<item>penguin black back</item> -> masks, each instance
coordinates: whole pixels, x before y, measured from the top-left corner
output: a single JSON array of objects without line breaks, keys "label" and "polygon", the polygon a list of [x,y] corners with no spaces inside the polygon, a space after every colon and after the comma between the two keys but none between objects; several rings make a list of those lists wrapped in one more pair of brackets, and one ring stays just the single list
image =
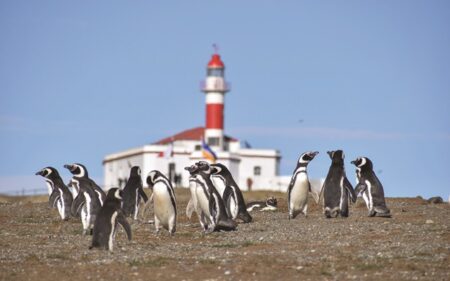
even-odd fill
[{"label": "penguin black back", "polygon": [[97,247],[99,248],[113,250],[113,244],[115,235],[117,228],[117,223],[123,226],[127,234],[128,240],[132,239],[131,229],[130,226],[126,220],[121,209],[122,199],[122,191],[117,188],[111,188],[108,192],[104,204],[98,213],[97,218],[94,225],[92,242],[90,249]]},{"label": "penguin black back", "polygon": [[327,151],[332,161],[329,171],[322,187],[324,199],[324,210],[326,218],[335,217],[339,214],[344,217],[348,217],[348,199],[351,198],[352,202],[356,202],[356,195],[351,184],[346,177],[344,165],[344,160],[345,156],[343,150]]},{"label": "penguin black back", "polygon": [[[241,219],[244,223],[248,223],[252,221],[252,216],[248,213],[243,195],[239,187],[235,181],[231,173],[226,166],[220,163],[211,165],[211,175],[214,177],[219,177],[225,184],[225,190],[223,196],[223,200],[226,206],[228,213],[233,219],[237,218]],[[232,210],[234,207],[236,211]]]},{"label": "penguin black back", "polygon": [[130,171],[130,175],[128,180],[123,190],[123,211],[125,216],[129,216],[133,215],[135,220],[137,218],[137,214],[141,199],[143,199],[145,203],[149,200],[143,189],[143,185],[141,175],[141,169],[137,166],[133,166]]}]

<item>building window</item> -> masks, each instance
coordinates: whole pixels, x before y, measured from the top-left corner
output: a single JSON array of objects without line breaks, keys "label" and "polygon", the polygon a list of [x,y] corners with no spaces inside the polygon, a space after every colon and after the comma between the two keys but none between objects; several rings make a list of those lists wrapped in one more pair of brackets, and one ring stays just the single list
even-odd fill
[{"label": "building window", "polygon": [[224,69],[216,68],[211,68],[207,70],[207,76],[222,77],[224,77]]},{"label": "building window", "polygon": [[261,167],[259,166],[255,166],[254,169],[254,175],[257,176],[261,175]]},{"label": "building window", "polygon": [[219,146],[220,144],[220,139],[217,137],[212,137],[208,138],[208,145],[213,146]]},{"label": "building window", "polygon": [[201,149],[201,145],[195,145],[194,151],[195,150],[196,151],[200,151]]}]

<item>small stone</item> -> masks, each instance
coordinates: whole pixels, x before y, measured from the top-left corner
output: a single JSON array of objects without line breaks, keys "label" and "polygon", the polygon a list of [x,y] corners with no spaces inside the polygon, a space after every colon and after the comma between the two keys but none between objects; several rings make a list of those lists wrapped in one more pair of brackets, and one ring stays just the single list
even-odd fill
[{"label": "small stone", "polygon": [[259,241],[263,241],[264,239],[264,237],[260,237],[259,240]]},{"label": "small stone", "polygon": [[303,269],[303,266],[298,266],[297,265],[296,270],[298,270],[298,271]]},{"label": "small stone", "polygon": [[232,271],[228,270],[224,272],[225,275],[229,275],[232,273],[230,272]]},{"label": "small stone", "polygon": [[432,224],[435,222],[433,220],[429,219],[428,220],[427,219],[425,223],[428,224]]},{"label": "small stone", "polygon": [[312,248],[311,253],[313,253],[317,250],[313,249]]}]

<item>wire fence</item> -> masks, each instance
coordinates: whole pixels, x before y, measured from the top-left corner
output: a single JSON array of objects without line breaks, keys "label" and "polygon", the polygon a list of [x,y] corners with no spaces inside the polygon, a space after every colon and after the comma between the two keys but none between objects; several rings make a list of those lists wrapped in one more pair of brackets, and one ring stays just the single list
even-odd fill
[{"label": "wire fence", "polygon": [[39,195],[43,195],[48,193],[47,189],[43,188],[37,188],[31,189],[27,188],[24,188],[20,189],[12,189],[8,190],[0,189],[0,193],[1,195],[16,196],[26,196]]}]

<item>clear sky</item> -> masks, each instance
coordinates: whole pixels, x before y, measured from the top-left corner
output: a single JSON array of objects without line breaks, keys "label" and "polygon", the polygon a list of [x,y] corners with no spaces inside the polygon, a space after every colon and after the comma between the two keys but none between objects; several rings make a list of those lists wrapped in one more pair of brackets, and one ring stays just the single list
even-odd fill
[{"label": "clear sky", "polygon": [[440,195],[447,199],[450,193],[450,1],[153,1],[33,1],[7,0],[0,3],[0,192],[18,189],[45,188],[44,181],[33,173],[48,165],[58,168],[66,182],[70,177],[62,165],[73,162],[85,163],[94,178],[102,180],[102,159],[107,154],[143,145],[186,129],[204,124],[204,94],[199,91],[199,81],[205,77],[207,63],[213,51],[212,44],[217,43],[226,66],[226,77],[233,89],[226,95],[225,128],[227,134],[250,143],[255,148],[278,148],[282,153],[281,174],[291,174],[300,153],[311,149],[322,152],[309,166],[310,177],[325,177],[330,163],[326,150],[345,150],[347,176],[354,182],[354,167],[349,162],[359,156],[371,157],[388,196]]}]

